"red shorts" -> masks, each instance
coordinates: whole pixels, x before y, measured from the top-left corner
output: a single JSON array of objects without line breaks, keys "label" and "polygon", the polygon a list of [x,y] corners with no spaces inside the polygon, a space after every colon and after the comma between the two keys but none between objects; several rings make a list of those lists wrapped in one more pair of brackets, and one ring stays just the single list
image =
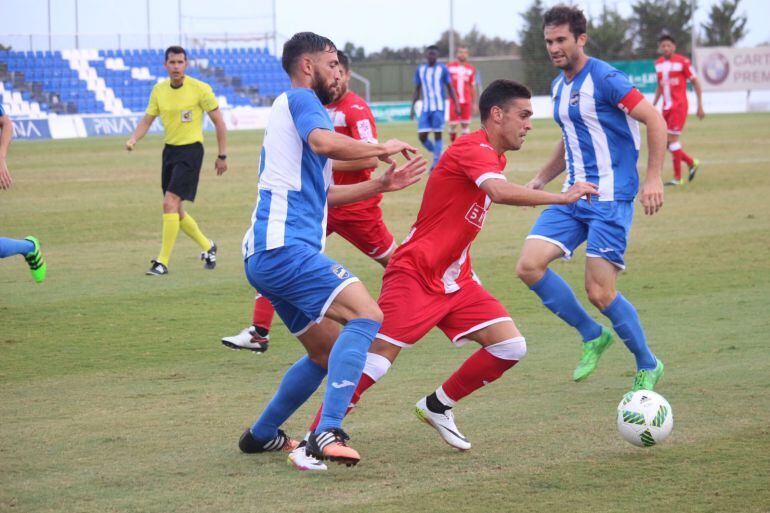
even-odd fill
[{"label": "red shorts", "polygon": [[373,259],[380,259],[390,254],[395,249],[394,238],[383,221],[382,212],[378,205],[370,209],[351,211],[335,208],[329,209],[327,223],[327,236],[333,233],[337,233],[365,254]]},{"label": "red shorts", "polygon": [[668,134],[680,134],[684,127],[687,116],[687,107],[675,107],[664,111],[663,112],[664,121],[666,121]]},{"label": "red shorts", "polygon": [[460,122],[465,123],[470,123],[472,111],[472,104],[468,102],[459,104],[461,111],[460,115],[458,116],[455,110],[454,102],[450,101],[450,112],[449,123],[456,123]]},{"label": "red shorts", "polygon": [[477,282],[471,281],[463,284],[459,291],[449,294],[430,292],[425,289],[414,275],[399,269],[392,269],[385,273],[378,303],[384,315],[384,321],[376,337],[400,347],[409,347],[425,336],[434,327],[438,327],[457,347],[470,341],[464,336],[493,324],[512,320],[503,305]]}]

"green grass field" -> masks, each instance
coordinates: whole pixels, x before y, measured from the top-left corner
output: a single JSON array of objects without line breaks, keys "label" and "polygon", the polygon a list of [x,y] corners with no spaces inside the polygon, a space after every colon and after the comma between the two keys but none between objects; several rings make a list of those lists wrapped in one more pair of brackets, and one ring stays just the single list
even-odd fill
[{"label": "green grass field", "polygon": [[[456,406],[457,423],[474,444],[469,454],[454,452],[411,414],[414,402],[441,383],[475,348],[453,349],[437,330],[403,355],[384,380],[369,392],[345,424],[364,460],[354,469],[335,466],[320,474],[299,473],[286,464],[284,454],[242,455],[236,441],[272,395],[284,370],[301,355],[301,347],[276,320],[270,351],[262,356],[225,350],[218,340],[248,325],[254,297],[243,272],[239,246],[255,200],[256,166],[261,133],[231,132],[227,175],[217,178],[213,171],[214,142],[210,137],[198,199],[189,210],[221,249],[216,271],[203,271],[196,244],[180,234],[166,278],[143,276],[160,245],[160,138],[147,138],[129,155],[118,138],[13,143],[10,162],[15,188],[0,193],[0,235],[19,238],[31,233],[41,238],[50,271],[44,285],[33,284],[22,258],[0,260],[0,512],[340,512],[445,511],[590,512],[631,511],[770,512],[770,400],[770,356],[767,343],[770,330],[770,114],[692,118],[684,137],[685,149],[702,160],[702,171],[690,186],[667,191],[665,208],[654,218],[638,212],[619,289],[638,307],[653,349],[666,363],[666,375],[657,388],[672,403],[676,428],[667,443],[650,449],[633,448],[616,434],[615,407],[633,380],[633,359],[621,343],[612,347],[591,379],[578,385],[569,380],[580,350],[577,334],[548,312],[514,274],[523,239],[540,210],[494,206],[472,252],[476,271],[510,311],[528,340],[529,356],[503,378]],[[508,178],[523,184],[546,158],[559,135],[553,122],[537,122],[522,151],[509,155]],[[385,218],[398,240],[405,235],[418,210],[422,184],[384,199]],[[339,238],[331,238],[328,252],[358,274],[376,298],[382,269]],[[554,265],[587,303],[582,287],[584,252],[571,262]],[[301,437],[320,400],[318,394],[285,425],[287,432]],[[381,138],[398,137],[417,142],[413,125],[381,126]]]}]

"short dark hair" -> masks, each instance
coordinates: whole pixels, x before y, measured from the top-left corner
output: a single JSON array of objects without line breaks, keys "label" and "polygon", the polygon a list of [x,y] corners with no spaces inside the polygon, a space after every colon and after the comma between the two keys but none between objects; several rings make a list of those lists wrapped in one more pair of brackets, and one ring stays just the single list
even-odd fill
[{"label": "short dark hair", "polygon": [[658,38],[658,43],[660,43],[664,41],[669,41],[675,45],[676,45],[676,41],[675,41],[674,37],[667,33],[662,33]]},{"label": "short dark hair", "polygon": [[479,105],[480,114],[482,123],[487,120],[490,115],[492,107],[498,107],[503,108],[510,101],[522,98],[527,99],[531,99],[531,91],[524,85],[516,81],[505,79],[498,79],[489,84],[484,90],[480,96]]},{"label": "short dark hair", "polygon": [[330,39],[311,32],[302,32],[294,34],[283,46],[282,67],[290,76],[295,63],[301,55],[308,53],[315,53],[327,51],[328,48],[331,51],[337,51],[336,47]]},{"label": "short dark hair", "polygon": [[337,52],[337,57],[340,65],[345,71],[349,71],[350,69],[350,60],[346,54],[343,51],[339,50]]},{"label": "short dark hair", "polygon": [[586,33],[587,29],[587,21],[582,11],[576,7],[561,4],[553,7],[544,13],[543,20],[543,30],[547,26],[559,26],[567,24],[570,31],[576,39],[581,35]]},{"label": "short dark hair", "polygon": [[184,48],[180,46],[169,46],[165,51],[165,61],[168,61],[169,55],[174,54],[182,54],[185,56],[185,60],[187,60],[187,54]]},{"label": "short dark hair", "polygon": [[426,48],[426,52],[434,50],[438,52],[439,50],[439,48],[435,45],[430,45]]}]

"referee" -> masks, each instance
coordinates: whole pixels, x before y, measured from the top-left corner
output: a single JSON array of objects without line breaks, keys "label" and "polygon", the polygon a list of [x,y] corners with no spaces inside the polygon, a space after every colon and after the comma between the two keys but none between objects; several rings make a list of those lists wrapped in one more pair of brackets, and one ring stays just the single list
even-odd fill
[{"label": "referee", "polygon": [[215,127],[219,153],[214,165],[218,176],[227,171],[226,154],[226,127],[211,87],[205,83],[184,75],[188,64],[186,52],[181,46],[170,46],[165,53],[165,66],[170,78],[155,85],[151,93],[146,113],[127,142],[126,148],[129,152],[146,133],[159,114],[165,131],[165,144],[162,159],[163,221],[161,251],[145,274],[155,276],[168,274],[168,265],[171,253],[180,229],[200,246],[205,269],[215,269],[217,245],[202,233],[195,220],[183,208],[183,201],[195,201],[204,152],[203,145],[203,113],[207,112]]}]

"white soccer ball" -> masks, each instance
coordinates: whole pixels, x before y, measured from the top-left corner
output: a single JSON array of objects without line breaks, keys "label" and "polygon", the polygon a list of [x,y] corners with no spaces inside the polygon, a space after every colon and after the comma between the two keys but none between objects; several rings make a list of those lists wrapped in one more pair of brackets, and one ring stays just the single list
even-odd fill
[{"label": "white soccer ball", "polygon": [[673,415],[671,407],[667,400],[658,393],[646,390],[626,393],[618,406],[617,413],[617,421],[618,429],[622,437],[631,444],[642,447],[647,447],[661,443],[669,436],[673,428]]}]

